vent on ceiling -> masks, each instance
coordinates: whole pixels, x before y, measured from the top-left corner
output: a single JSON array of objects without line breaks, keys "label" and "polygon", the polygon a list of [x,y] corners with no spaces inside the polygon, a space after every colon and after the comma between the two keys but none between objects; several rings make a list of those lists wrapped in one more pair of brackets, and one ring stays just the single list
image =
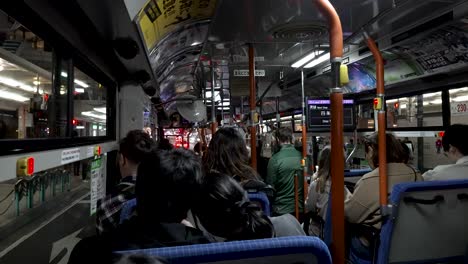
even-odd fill
[{"label": "vent on ceiling", "polygon": [[328,35],[328,30],[326,26],[320,21],[312,23],[289,23],[276,26],[270,30],[272,37],[276,39],[302,41],[309,41],[314,40],[314,41],[326,38]]}]

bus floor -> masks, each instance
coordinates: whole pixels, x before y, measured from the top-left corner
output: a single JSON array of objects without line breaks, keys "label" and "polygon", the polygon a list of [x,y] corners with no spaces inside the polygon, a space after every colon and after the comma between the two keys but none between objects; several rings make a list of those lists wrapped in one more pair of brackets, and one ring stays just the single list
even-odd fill
[{"label": "bus floor", "polygon": [[11,219],[4,225],[0,217],[0,263],[6,264],[19,263],[53,263],[58,264],[67,263],[71,251],[77,242],[82,238],[95,234],[95,221],[94,217],[90,217],[90,190],[89,183],[81,182],[69,191],[59,193],[54,197],[41,204],[31,209],[23,209],[24,212],[18,217]]}]

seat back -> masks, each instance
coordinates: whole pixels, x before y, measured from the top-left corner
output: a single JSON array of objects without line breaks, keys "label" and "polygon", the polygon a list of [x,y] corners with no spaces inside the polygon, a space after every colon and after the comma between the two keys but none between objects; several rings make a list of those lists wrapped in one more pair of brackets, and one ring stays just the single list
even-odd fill
[{"label": "seat back", "polygon": [[220,264],[228,263],[249,264],[267,264],[265,263],[280,264],[296,263],[313,264],[317,263],[326,264],[332,264],[329,250],[326,246],[319,238],[303,236],[286,237],[266,239],[239,241],[172,247],[136,250],[116,252],[122,254],[144,254],[154,256],[158,256],[168,260],[170,263],[177,264],[181,263],[188,264],[215,263]]},{"label": "seat back", "polygon": [[263,211],[266,216],[271,216],[271,212],[270,205],[268,198],[266,194],[262,192],[254,192],[252,193],[248,193],[248,197],[251,202],[258,203],[261,207]]},{"label": "seat back", "polygon": [[131,217],[134,210],[135,210],[136,204],[136,197],[125,202],[121,210],[120,217],[120,222],[118,223],[122,224],[125,220],[127,220]]},{"label": "seat back", "polygon": [[449,181],[415,182],[398,184],[394,186],[389,202],[393,205],[393,214],[384,224],[381,231],[381,242],[378,257],[378,263],[440,263],[451,262],[458,263],[462,262],[468,246],[468,180],[453,180]]}]

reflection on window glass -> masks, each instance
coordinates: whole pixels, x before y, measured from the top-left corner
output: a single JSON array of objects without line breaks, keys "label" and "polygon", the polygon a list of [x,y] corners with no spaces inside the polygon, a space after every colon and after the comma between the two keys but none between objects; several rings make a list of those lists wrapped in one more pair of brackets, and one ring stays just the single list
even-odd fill
[{"label": "reflection on window glass", "polygon": [[431,93],[409,97],[405,97],[396,99],[386,100],[387,114],[387,127],[390,128],[413,127],[438,126],[443,126],[442,111],[442,103],[441,92],[437,92],[435,93]]},{"label": "reflection on window glass", "polygon": [[105,136],[107,133],[107,106],[106,102],[107,96],[107,89],[103,86],[75,67],[74,72],[74,110],[73,129],[72,136],[77,137],[88,137]]},{"label": "reflection on window glass", "polygon": [[468,87],[465,87],[461,88],[449,90],[450,96],[451,121],[451,124],[468,124]]},{"label": "reflection on window glass", "polygon": [[[65,136],[66,120],[66,109],[64,95],[58,89],[53,89],[52,78],[52,48],[42,39],[4,13],[0,11],[0,22],[3,26],[4,31],[0,35],[0,139],[17,139],[59,137]],[[66,85],[66,80],[62,83]]]},{"label": "reflection on window glass", "polygon": [[359,105],[357,110],[358,120],[357,129],[373,129],[375,124],[374,123],[374,111],[372,103],[367,103],[369,104],[363,104]]}]

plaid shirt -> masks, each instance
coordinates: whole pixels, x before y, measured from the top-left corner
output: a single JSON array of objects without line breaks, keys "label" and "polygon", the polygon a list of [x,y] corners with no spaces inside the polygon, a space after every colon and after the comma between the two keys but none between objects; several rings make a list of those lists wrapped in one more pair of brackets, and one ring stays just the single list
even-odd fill
[{"label": "plaid shirt", "polygon": [[136,176],[127,176],[117,185],[116,190],[113,194],[108,195],[104,198],[98,201],[97,205],[96,220],[96,225],[97,229],[100,234],[114,230],[119,224],[120,220],[120,216],[121,210],[125,202],[135,197],[135,188]]}]

